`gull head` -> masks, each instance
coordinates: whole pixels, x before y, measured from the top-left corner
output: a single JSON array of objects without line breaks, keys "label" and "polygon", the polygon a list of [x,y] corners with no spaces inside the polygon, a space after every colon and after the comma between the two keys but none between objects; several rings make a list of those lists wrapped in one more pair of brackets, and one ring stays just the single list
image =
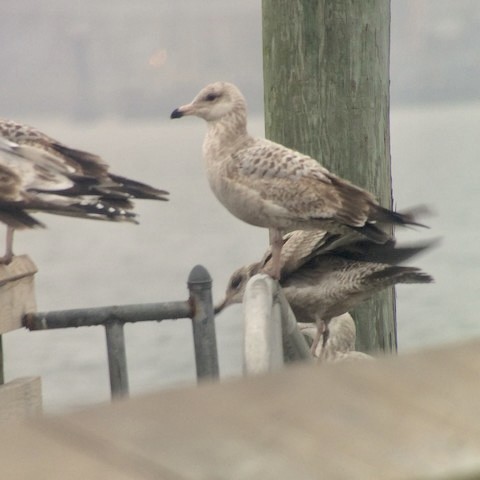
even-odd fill
[{"label": "gull head", "polygon": [[204,87],[196,96],[191,103],[176,108],[169,117],[173,119],[189,115],[193,115],[201,118],[209,122],[214,122],[219,120],[231,113],[241,109],[246,110],[246,102],[241,92],[235,85],[225,82],[215,82]]},{"label": "gull head", "polygon": [[216,315],[228,306],[237,303],[242,303],[245,289],[249,279],[259,272],[261,265],[260,263],[255,263],[250,265],[241,267],[234,272],[229,279],[224,299],[220,303],[215,306],[214,311]]}]

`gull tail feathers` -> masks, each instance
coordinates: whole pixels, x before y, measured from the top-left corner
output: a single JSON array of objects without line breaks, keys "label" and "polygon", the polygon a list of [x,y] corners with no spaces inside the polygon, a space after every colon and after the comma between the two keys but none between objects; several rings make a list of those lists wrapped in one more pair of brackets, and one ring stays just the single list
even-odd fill
[{"label": "gull tail feathers", "polygon": [[155,200],[168,201],[167,195],[169,194],[167,191],[155,188],[151,186],[144,183],[126,178],[118,175],[110,174],[110,178],[115,182],[119,184],[122,189],[133,197],[139,199],[151,199]]},{"label": "gull tail feathers", "polygon": [[393,239],[383,244],[379,244],[373,243],[367,240],[361,240],[345,246],[334,252],[346,259],[367,262],[382,263],[392,265],[402,263],[411,258],[439,245],[441,238],[436,238],[427,241],[406,245],[397,245]]},{"label": "gull tail feathers", "polygon": [[366,277],[365,281],[382,284],[384,286],[394,285],[400,283],[408,284],[417,283],[433,283],[434,281],[433,277],[416,267],[391,266],[373,273]]}]

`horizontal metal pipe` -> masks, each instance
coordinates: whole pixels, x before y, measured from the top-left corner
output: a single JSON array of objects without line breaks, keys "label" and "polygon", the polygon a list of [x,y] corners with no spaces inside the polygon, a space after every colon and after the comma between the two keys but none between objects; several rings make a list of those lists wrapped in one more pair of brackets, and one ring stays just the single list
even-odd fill
[{"label": "horizontal metal pipe", "polygon": [[23,321],[25,327],[31,330],[36,330],[103,325],[110,321],[117,321],[122,323],[148,321],[159,321],[168,319],[191,318],[191,307],[188,301],[171,302],[142,304],[111,306],[92,308],[64,310],[26,314]]}]

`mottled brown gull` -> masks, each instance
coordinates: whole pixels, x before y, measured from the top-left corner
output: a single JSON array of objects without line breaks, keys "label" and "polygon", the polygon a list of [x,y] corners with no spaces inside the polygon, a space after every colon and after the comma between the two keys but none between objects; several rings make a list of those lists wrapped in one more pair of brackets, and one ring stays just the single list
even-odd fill
[{"label": "mottled brown gull", "polygon": [[0,120],[0,221],[7,225],[7,238],[5,255],[0,259],[0,263],[9,263],[13,255],[13,233],[15,229],[43,227],[42,223],[29,214],[36,211],[83,218],[116,221],[127,221],[136,223],[131,200],[136,198],[144,199],[167,200],[167,192],[150,186],[109,172],[109,166],[99,157],[90,153],[70,148],[54,139],[31,127],[6,120]]},{"label": "mottled brown gull", "polygon": [[[401,283],[431,283],[433,278],[416,267],[400,266],[396,265],[433,245],[434,241],[412,246],[397,247],[392,240],[381,245],[362,240],[344,245],[341,241],[342,235],[325,232],[295,231],[283,237],[284,245],[280,259],[281,271],[280,284],[298,322],[313,323],[317,324],[317,335],[311,350],[314,352],[322,335],[324,344],[328,338],[328,325],[331,319],[349,311],[360,303],[386,287]],[[215,309],[217,313],[230,304],[242,302],[246,284],[251,277],[259,272],[272,261],[272,255],[269,249],[260,262],[241,267],[232,274],[228,283],[224,300]]]},{"label": "mottled brown gull", "polygon": [[342,233],[354,231],[378,243],[383,243],[391,237],[380,228],[380,224],[415,224],[410,215],[400,214],[381,207],[370,193],[334,175],[312,158],[268,140],[250,136],[247,131],[247,115],[245,99],[237,87],[231,83],[218,82],[205,86],[192,102],[175,109],[170,118],[194,115],[204,119],[208,127],[203,146],[203,154],[209,183],[218,200],[235,216],[250,224],[270,229],[273,252],[273,260],[269,274],[278,279],[280,271],[279,262],[283,231],[298,229],[306,230],[319,228]]}]

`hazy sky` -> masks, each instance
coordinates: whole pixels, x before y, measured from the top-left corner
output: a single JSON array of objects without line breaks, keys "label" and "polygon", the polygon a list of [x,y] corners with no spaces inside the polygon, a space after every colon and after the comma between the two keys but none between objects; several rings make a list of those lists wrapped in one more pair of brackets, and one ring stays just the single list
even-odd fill
[{"label": "hazy sky", "polygon": [[[0,110],[3,116],[19,117],[25,114],[68,113],[87,118],[114,113],[125,116],[156,116],[158,103],[194,92],[203,84],[219,79],[235,81],[248,96],[251,110],[261,110],[263,101],[262,79],[261,2],[257,0],[245,0],[241,2],[184,0],[140,0],[135,2],[86,0],[72,3],[59,0],[3,0],[0,4],[0,58],[2,65],[2,91],[0,95]],[[480,75],[480,2],[471,0],[392,0],[391,71],[392,102],[456,101],[479,97],[478,79]]]}]

